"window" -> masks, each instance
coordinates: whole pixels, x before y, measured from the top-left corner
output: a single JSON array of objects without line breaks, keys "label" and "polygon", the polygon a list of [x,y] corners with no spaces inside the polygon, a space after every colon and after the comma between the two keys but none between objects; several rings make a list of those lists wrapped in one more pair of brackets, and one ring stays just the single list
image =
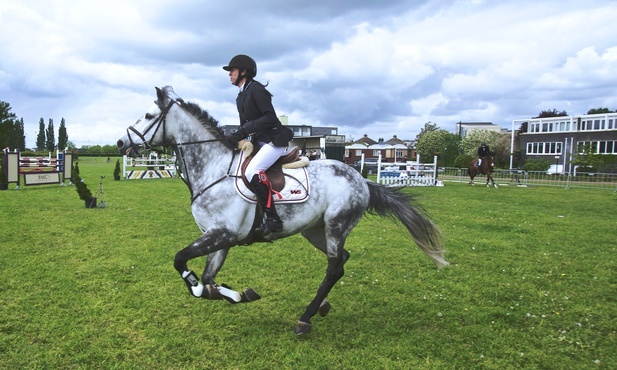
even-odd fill
[{"label": "window", "polygon": [[562,150],[563,144],[560,142],[552,142],[540,143],[537,142],[533,143],[527,143],[527,154],[553,154],[562,155]]},{"label": "window", "polygon": [[599,154],[616,154],[617,152],[617,142],[615,141],[599,141]]},{"label": "window", "polygon": [[361,149],[357,149],[356,151],[355,149],[355,156],[360,157],[362,155],[362,151]]},{"label": "window", "polygon": [[599,153],[599,149],[600,143],[599,141],[586,141],[582,142],[577,142],[577,149],[579,154],[585,154],[586,150],[592,153]]},{"label": "window", "polygon": [[373,150],[373,157],[378,157],[381,153],[381,151],[379,150]]}]

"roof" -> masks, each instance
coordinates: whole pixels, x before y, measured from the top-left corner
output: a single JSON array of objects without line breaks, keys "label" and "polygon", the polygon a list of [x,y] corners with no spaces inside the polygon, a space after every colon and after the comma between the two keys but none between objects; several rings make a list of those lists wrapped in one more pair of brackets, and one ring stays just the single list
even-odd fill
[{"label": "roof", "polygon": [[365,143],[368,145],[376,144],[377,142],[374,140],[368,137],[367,134],[364,134],[363,138],[360,139],[355,142],[358,143]]},{"label": "roof", "polygon": [[398,138],[397,135],[393,135],[393,137],[387,141],[385,143],[393,145],[398,144],[404,144],[404,141]]}]

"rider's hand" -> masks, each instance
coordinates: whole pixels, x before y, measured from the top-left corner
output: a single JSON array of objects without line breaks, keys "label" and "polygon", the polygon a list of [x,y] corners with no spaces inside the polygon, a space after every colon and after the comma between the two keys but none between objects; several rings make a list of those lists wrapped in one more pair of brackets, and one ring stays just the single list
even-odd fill
[{"label": "rider's hand", "polygon": [[228,137],[231,141],[238,142],[246,137],[246,135],[245,131],[243,127],[240,127],[239,129],[231,133]]}]

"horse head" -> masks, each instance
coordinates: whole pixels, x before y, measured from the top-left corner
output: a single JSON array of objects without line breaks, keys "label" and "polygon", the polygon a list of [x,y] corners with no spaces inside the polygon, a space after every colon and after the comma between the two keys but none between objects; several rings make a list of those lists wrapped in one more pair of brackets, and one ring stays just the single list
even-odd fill
[{"label": "horse head", "polygon": [[138,156],[141,149],[149,149],[155,146],[169,146],[176,147],[181,145],[211,143],[217,142],[231,151],[236,146],[230,140],[226,139],[222,129],[218,126],[218,122],[196,104],[185,101],[176,95],[171,85],[156,89],[158,99],[154,101],[155,105],[137,121],[134,125],[127,128],[126,133],[117,143],[117,147],[123,155]]},{"label": "horse head", "polygon": [[168,142],[166,123],[166,117],[171,108],[175,104],[184,104],[183,100],[176,95],[171,86],[166,86],[161,89],[156,87],[157,99],[154,106],[150,109],[141,117],[137,121],[134,125],[127,128],[126,133],[117,143],[118,150],[124,155],[128,155],[132,157],[138,156],[142,148],[147,149],[154,146],[164,145],[173,143]]},{"label": "horse head", "polygon": [[493,151],[492,150],[486,158],[487,162],[487,164],[488,168],[492,171],[494,166],[494,162],[495,152]]}]

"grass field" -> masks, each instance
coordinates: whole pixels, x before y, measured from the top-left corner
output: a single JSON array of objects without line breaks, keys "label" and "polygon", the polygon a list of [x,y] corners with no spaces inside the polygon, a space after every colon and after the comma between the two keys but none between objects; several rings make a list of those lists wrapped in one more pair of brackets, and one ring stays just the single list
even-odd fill
[{"label": "grass field", "polygon": [[[234,248],[217,280],[240,290],[251,286],[264,297],[259,301],[240,305],[191,298],[172,264],[175,253],[200,235],[190,213],[188,190],[180,180],[111,181],[114,162],[107,164],[104,158],[80,159],[81,174],[94,193],[102,174],[108,209],[86,209],[72,186],[38,186],[0,192],[0,369],[82,369],[105,368],[130,369],[464,369],[469,368],[492,369],[617,369],[616,192],[603,190],[504,187],[497,189],[454,183],[439,187],[409,189],[445,233],[450,266],[439,271],[413,244],[403,227],[386,219],[367,215],[347,240],[350,256],[345,275],[329,296],[333,308],[326,318],[315,317],[312,334],[298,339],[292,329],[325,275],[326,257],[297,236],[273,243]],[[190,267],[200,273],[205,259],[191,260]]]}]

